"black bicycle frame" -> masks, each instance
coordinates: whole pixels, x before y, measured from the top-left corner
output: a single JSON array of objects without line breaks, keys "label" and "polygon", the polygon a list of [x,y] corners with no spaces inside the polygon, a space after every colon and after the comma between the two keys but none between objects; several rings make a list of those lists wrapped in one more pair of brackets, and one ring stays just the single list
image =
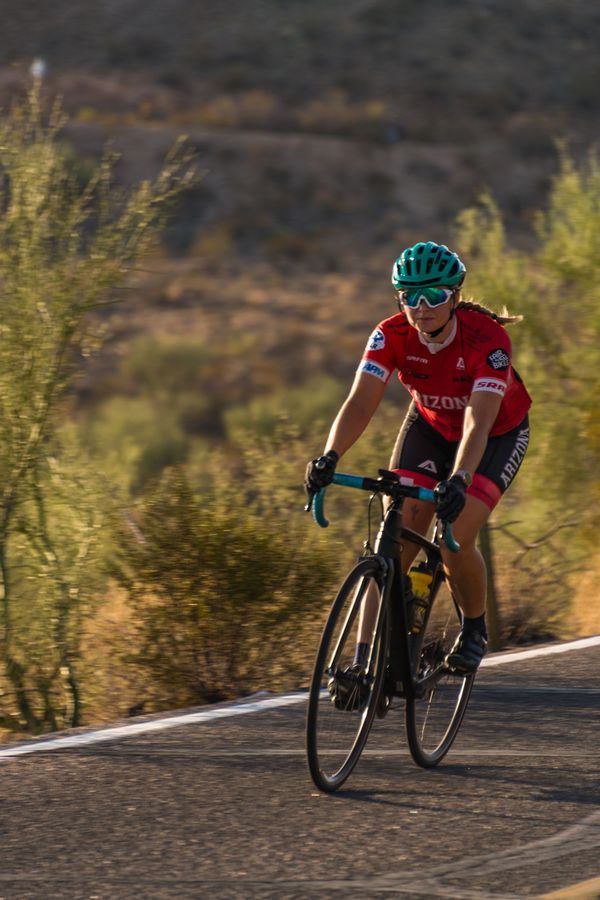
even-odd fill
[{"label": "black bicycle frame", "polygon": [[389,647],[389,683],[395,695],[410,698],[421,696],[426,692],[429,682],[435,682],[439,676],[435,671],[427,678],[417,684],[416,669],[425,630],[424,626],[416,636],[409,633],[407,614],[407,600],[400,565],[403,541],[409,541],[419,546],[425,553],[428,565],[433,573],[431,591],[433,595],[444,578],[440,549],[438,545],[403,525],[402,516],[403,498],[391,501],[376,538],[374,554],[381,559],[382,567],[388,574],[383,602],[388,613],[390,630]]}]

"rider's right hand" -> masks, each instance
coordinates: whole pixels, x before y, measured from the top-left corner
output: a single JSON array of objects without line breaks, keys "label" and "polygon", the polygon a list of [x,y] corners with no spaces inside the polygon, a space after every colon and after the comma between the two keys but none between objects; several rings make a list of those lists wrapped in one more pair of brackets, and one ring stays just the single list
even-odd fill
[{"label": "rider's right hand", "polygon": [[328,485],[332,482],[339,457],[335,450],[330,450],[324,455],[310,461],[307,465],[305,474],[304,485],[308,498],[310,504],[314,495],[320,490]]}]

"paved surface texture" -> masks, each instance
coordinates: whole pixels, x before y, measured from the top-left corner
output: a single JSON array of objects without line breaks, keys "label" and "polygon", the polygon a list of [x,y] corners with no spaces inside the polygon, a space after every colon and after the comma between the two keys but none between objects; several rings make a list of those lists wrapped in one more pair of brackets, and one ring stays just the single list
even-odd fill
[{"label": "paved surface texture", "polygon": [[600,788],[597,751],[600,698],[600,647],[481,670],[461,733],[446,760],[435,771],[416,768],[406,750],[400,709],[375,725],[364,756],[347,784],[334,796],[317,792],[309,778],[304,757],[304,704],[90,746],[5,759],[0,762],[0,898],[264,898],[387,897],[514,898],[535,896],[600,875]]}]

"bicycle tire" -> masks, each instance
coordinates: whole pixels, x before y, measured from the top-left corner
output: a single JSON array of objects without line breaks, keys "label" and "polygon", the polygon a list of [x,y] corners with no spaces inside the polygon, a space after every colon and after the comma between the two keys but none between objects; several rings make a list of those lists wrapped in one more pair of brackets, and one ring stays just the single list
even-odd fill
[{"label": "bicycle tire", "polygon": [[423,768],[433,768],[443,759],[450,749],[457,735],[467,708],[474,681],[474,674],[464,675],[450,672],[445,666],[443,661],[460,630],[461,622],[460,612],[445,584],[443,578],[439,577],[434,584],[427,617],[419,634],[410,636],[413,671],[416,677],[414,689],[406,700],[405,721],[407,740],[413,760]]},{"label": "bicycle tire", "polygon": [[[307,759],[310,772],[316,786],[327,793],[337,790],[349,776],[358,762],[372,726],[383,678],[387,645],[387,620],[384,602],[385,577],[377,558],[362,560],[349,574],[338,591],[324,628],[316,658],[310,690],[306,723]],[[347,670],[353,662],[361,603],[369,584],[374,584],[377,591],[373,606],[376,611],[368,666],[365,675],[356,676],[356,694]],[[348,693],[342,701],[337,693],[340,682]]]}]

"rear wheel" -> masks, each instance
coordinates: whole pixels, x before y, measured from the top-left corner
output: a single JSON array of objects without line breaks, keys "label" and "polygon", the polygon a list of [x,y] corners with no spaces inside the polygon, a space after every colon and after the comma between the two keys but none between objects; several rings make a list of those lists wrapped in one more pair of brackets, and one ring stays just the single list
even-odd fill
[{"label": "rear wheel", "polygon": [[453,673],[445,667],[444,660],[460,631],[461,623],[460,612],[453,600],[446,585],[442,582],[431,603],[428,617],[419,635],[411,635],[412,663],[416,677],[415,695],[406,700],[406,724],[407,738],[411,754],[416,763],[426,768],[436,766],[450,749],[456,737],[466,710],[474,680],[474,674],[464,675]]},{"label": "rear wheel", "polygon": [[[341,587],[331,609],[320,643],[310,690],[307,720],[307,753],[310,772],[317,787],[328,792],[336,790],[348,777],[358,761],[371,729],[383,676],[387,637],[384,605],[382,599],[382,568],[374,558],[362,561],[351,571]],[[368,640],[370,648],[362,666],[353,666],[363,604],[362,615],[371,622]]]}]

